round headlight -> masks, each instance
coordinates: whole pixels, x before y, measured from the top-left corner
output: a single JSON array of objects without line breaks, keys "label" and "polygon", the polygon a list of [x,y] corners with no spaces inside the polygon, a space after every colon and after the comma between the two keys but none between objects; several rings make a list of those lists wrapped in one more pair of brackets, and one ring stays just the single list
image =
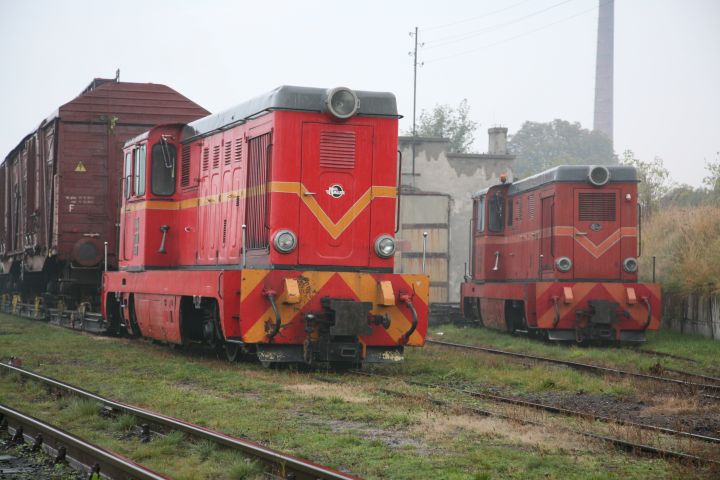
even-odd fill
[{"label": "round headlight", "polygon": [[602,166],[591,166],[588,172],[588,178],[591,183],[596,186],[601,186],[606,184],[610,179],[610,172],[606,167]]},{"label": "round headlight", "polygon": [[339,119],[345,119],[349,118],[355,114],[359,108],[359,100],[356,94],[350,89],[343,87],[338,87],[328,91],[327,102],[327,109],[333,116]]},{"label": "round headlight", "polygon": [[638,269],[638,264],[637,259],[636,259],[632,257],[627,257],[623,262],[623,268],[626,272],[631,273],[635,273]]},{"label": "round headlight", "polygon": [[572,267],[572,260],[568,257],[561,257],[556,260],[555,264],[557,269],[561,272],[568,272]]},{"label": "round headlight", "polygon": [[292,231],[288,230],[281,230],[276,233],[274,237],[273,242],[275,249],[281,253],[288,253],[295,249],[297,242],[297,237]]},{"label": "round headlight", "polygon": [[388,258],[392,256],[395,252],[396,247],[394,239],[388,235],[381,235],[375,242],[375,251],[378,256],[382,258]]}]

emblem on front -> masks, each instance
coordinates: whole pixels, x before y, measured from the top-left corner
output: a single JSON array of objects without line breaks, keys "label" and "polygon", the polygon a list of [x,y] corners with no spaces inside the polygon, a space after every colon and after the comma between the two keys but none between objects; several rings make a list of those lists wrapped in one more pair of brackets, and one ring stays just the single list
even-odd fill
[{"label": "emblem on front", "polygon": [[342,186],[338,184],[333,184],[324,192],[328,194],[328,195],[334,198],[339,198],[346,194]]},{"label": "emblem on front", "polygon": [[590,225],[590,228],[594,231],[600,231],[602,228],[601,224],[598,223],[594,223]]}]

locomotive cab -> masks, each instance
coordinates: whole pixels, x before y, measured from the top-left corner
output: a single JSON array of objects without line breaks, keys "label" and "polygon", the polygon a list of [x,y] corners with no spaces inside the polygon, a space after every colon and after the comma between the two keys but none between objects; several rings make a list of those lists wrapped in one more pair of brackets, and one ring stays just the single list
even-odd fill
[{"label": "locomotive cab", "polygon": [[659,326],[660,294],[659,285],[638,283],[638,227],[637,178],[634,168],[625,166],[561,166],[511,184],[505,182],[479,191],[474,197],[473,240],[471,247],[471,275],[461,287],[462,307],[466,317],[482,321],[485,325],[505,330],[538,333],[556,340],[586,340],[643,341],[645,331]]}]

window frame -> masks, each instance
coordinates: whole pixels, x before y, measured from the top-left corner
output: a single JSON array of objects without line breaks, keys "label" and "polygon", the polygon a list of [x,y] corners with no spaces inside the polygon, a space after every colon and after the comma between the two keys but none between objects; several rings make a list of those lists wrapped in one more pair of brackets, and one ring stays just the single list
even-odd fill
[{"label": "window frame", "polygon": [[133,168],[134,172],[133,181],[133,196],[138,197],[145,196],[147,189],[147,160],[146,156],[147,144],[143,143],[138,145],[133,152]]},{"label": "window frame", "polygon": [[485,233],[485,203],[486,195],[484,194],[478,198],[477,203],[476,227],[476,232],[481,233]]},{"label": "window frame", "polygon": [[[487,219],[488,227],[488,233],[497,234],[503,233],[505,225],[504,212],[504,208],[505,200],[504,195],[502,195],[500,191],[494,191],[489,202],[487,202],[488,206]],[[496,211],[491,212],[491,208]]]},{"label": "window frame", "polygon": [[[177,190],[177,147],[174,145],[161,139],[160,141],[153,144],[150,150],[151,154],[150,155],[150,191],[152,195],[165,197],[174,195]],[[168,193],[163,192],[159,194],[156,190],[156,180],[155,164],[156,160],[165,163],[165,158],[163,153],[163,142],[171,154],[172,166],[172,173],[171,177],[172,190]],[[159,155],[155,156],[156,148],[157,146],[158,148]]]},{"label": "window frame", "polygon": [[134,149],[130,149],[125,153],[124,158],[123,182],[124,196],[126,200],[130,198],[133,194],[134,174],[133,176],[134,160]]}]

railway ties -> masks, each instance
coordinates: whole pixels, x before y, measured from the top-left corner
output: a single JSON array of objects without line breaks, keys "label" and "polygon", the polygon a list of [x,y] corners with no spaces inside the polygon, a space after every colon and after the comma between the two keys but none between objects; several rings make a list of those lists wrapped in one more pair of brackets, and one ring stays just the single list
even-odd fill
[{"label": "railway ties", "polygon": [[85,474],[95,472],[111,479],[131,478],[139,480],[164,480],[168,478],[116,453],[106,450],[38,419],[4,405],[0,404],[0,423],[11,435],[10,443],[17,444],[32,443],[31,451],[37,451],[42,449],[48,454],[55,458],[54,463],[67,463],[77,470],[82,470]]},{"label": "railway ties", "polygon": [[[526,354],[493,348],[427,339],[426,342],[428,344],[460,349],[469,350],[498,355],[502,355],[520,359],[524,359],[560,365],[579,370],[596,373],[635,378],[671,384],[696,391],[714,394],[720,393],[720,384],[698,383],[656,375],[647,374],[579,362],[575,362],[566,360],[562,360],[530,354]],[[707,380],[715,380],[715,378],[678,371],[673,372],[683,374],[689,377],[700,378]],[[714,398],[711,394],[708,398]]]},{"label": "railway ties", "polygon": [[[354,371],[354,373],[370,377],[383,378],[389,380],[400,380],[408,385],[450,391],[472,397],[544,411],[551,413],[620,425],[713,444],[720,444],[720,438],[705,436],[658,426],[638,423],[534,402],[449,385],[429,383],[363,371]],[[696,455],[670,450],[599,434],[568,429],[567,431],[608,443],[626,451],[639,452],[657,457],[720,467],[720,461],[700,457]],[[478,415],[505,419],[533,425],[542,425],[541,423],[512,417],[504,414],[478,408],[462,406],[462,409]],[[456,406],[445,401],[433,399],[432,403],[441,406]],[[408,394],[392,390],[380,389],[387,394],[404,396]]]},{"label": "railway ties", "polygon": [[258,460],[270,467],[270,478],[301,480],[358,480],[359,477],[302,459],[264,446],[260,444],[157,413],[138,407],[115,401],[58,380],[35,373],[28,370],[0,362],[0,369],[15,372],[23,377],[40,383],[50,388],[60,390],[84,399],[95,401],[112,411],[128,414],[140,419],[144,422],[170,430],[177,430],[196,438],[207,440],[227,448],[233,449]]}]

